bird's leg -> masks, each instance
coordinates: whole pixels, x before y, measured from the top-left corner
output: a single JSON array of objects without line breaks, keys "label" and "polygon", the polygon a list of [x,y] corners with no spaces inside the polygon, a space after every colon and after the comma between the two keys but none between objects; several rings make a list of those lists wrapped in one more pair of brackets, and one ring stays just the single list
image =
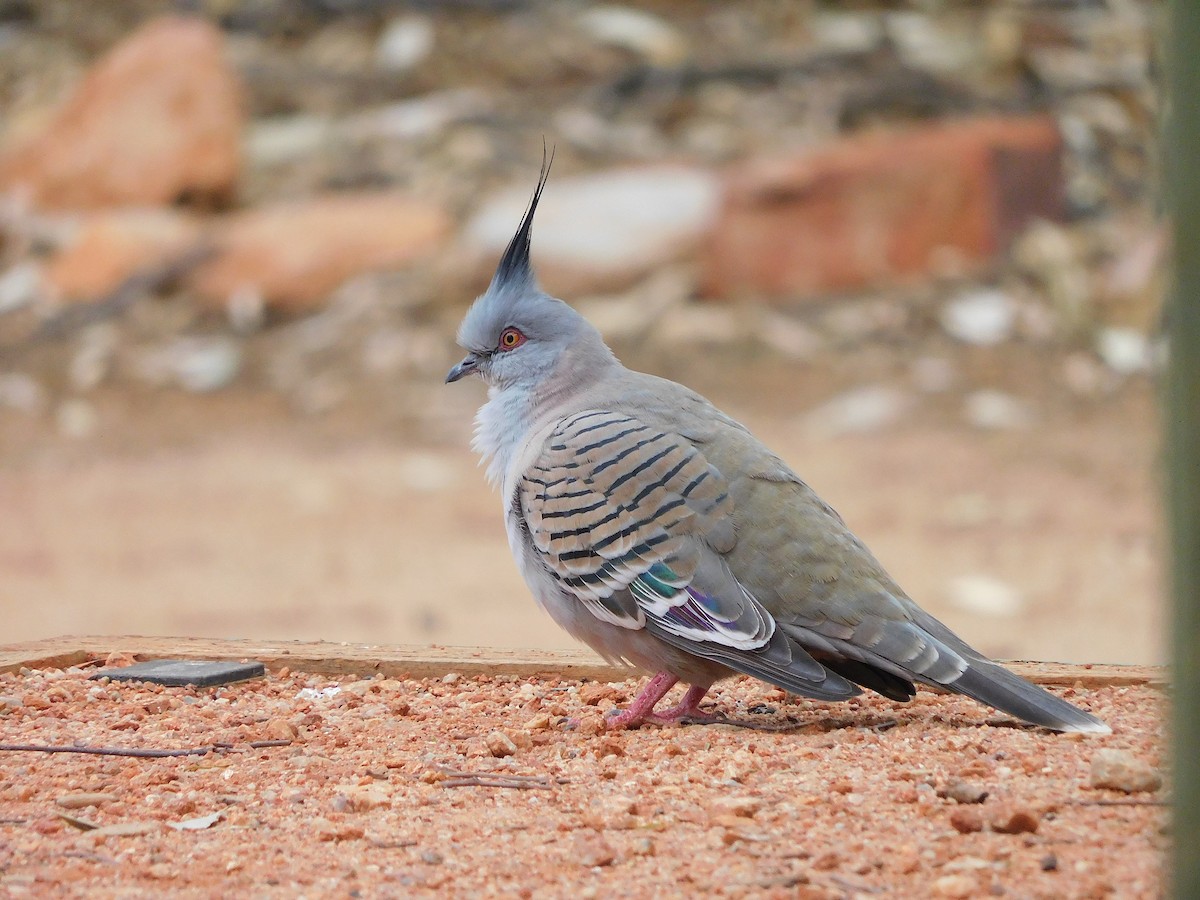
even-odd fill
[{"label": "bird's leg", "polygon": [[653,721],[666,722],[672,722],[685,720],[696,721],[705,721],[707,717],[699,708],[700,702],[706,695],[710,688],[691,684],[679,704],[660,713],[652,713]]},{"label": "bird's leg", "polygon": [[779,723],[764,722],[753,719],[734,719],[720,714],[706,713],[700,709],[700,703],[710,688],[691,685],[678,705],[661,712],[649,712],[643,720],[659,724],[704,725],[725,725],[771,732],[783,732],[794,731],[798,726],[791,722]]},{"label": "bird's leg", "polygon": [[678,678],[667,672],[659,672],[650,680],[626,709],[608,718],[607,727],[614,730],[635,727],[647,721],[655,721],[660,718],[653,713],[654,707],[677,682]]}]

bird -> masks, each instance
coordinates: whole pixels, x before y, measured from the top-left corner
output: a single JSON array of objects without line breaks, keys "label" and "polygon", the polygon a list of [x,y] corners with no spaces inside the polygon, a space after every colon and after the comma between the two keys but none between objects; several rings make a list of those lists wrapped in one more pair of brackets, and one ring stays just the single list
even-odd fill
[{"label": "bird", "polygon": [[[487,288],[469,307],[456,336],[466,355],[446,376],[447,385],[475,375],[487,385],[487,398],[476,416],[473,444],[503,500],[506,536],[518,567],[535,600],[559,626],[609,660],[653,675],[631,702],[605,720],[610,730],[660,724],[720,721],[699,706],[715,683],[742,672],[803,698],[844,701],[868,689],[897,702],[914,698],[917,683],[964,695],[1032,724],[1060,732],[1111,733],[1102,720],[1022,678],[975,650],[908,596],[837,513],[778,456],[739,423],[683,384],[625,368],[584,316],[540,288],[530,260],[533,222],[554,158],[544,156],[536,188]],[[661,711],[657,705],[678,682],[688,685],[679,703]]]}]

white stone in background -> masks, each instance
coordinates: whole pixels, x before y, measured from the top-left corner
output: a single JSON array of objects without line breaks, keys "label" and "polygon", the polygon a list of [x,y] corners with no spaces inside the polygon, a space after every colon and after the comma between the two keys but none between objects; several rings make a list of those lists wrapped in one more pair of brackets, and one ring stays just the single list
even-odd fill
[{"label": "white stone in background", "polygon": [[38,298],[43,288],[41,267],[33,261],[24,261],[12,266],[0,276],[0,315],[25,307]]},{"label": "white stone in background", "polygon": [[712,347],[731,344],[748,336],[747,320],[728,307],[697,304],[682,304],[668,310],[657,322],[652,333],[655,342],[663,346],[674,347],[689,346]]},{"label": "white stone in background", "polygon": [[993,577],[979,574],[958,576],[948,583],[946,591],[949,602],[965,612],[974,614],[999,618],[1010,618],[1019,615],[1025,607],[1025,602],[1017,590],[1005,582]]},{"label": "white stone in background", "polygon": [[327,116],[308,114],[275,117],[254,121],[247,127],[242,144],[244,157],[249,165],[266,167],[292,162],[315,154],[332,139],[335,131],[333,120]]},{"label": "white stone in background", "polygon": [[822,348],[824,341],[813,329],[791,317],[769,310],[764,310],[759,317],[757,335],[761,342],[783,355],[796,360],[811,358]]},{"label": "white stone in background", "polygon": [[1148,339],[1139,331],[1129,328],[1113,327],[1101,329],[1097,336],[1096,346],[1098,354],[1109,368],[1120,375],[1129,375],[1147,371],[1151,368],[1153,354]]},{"label": "white stone in background", "polygon": [[24,373],[11,372],[13,373],[0,373],[0,407],[6,407],[32,415],[39,413],[44,408],[46,401],[46,393],[39,381]]},{"label": "white stone in background", "polygon": [[940,321],[945,331],[953,337],[966,343],[981,346],[997,345],[1011,337],[1015,325],[1016,309],[1013,300],[1005,292],[995,289],[978,289],[961,294],[947,303],[941,311]]},{"label": "white stone in background", "polygon": [[687,45],[681,34],[664,20],[652,14],[628,7],[612,5],[598,5],[581,14],[578,20],[580,27],[596,41],[632,52],[652,63],[664,66],[680,63],[687,56]]},{"label": "white stone in background", "polygon": [[[537,215],[536,255],[539,267],[558,267],[602,274],[615,274],[641,270],[668,260],[695,246],[708,231],[717,213],[720,189],[717,179],[710,171],[682,166],[651,166],[603,172],[571,178],[555,179],[542,198]],[[491,258],[505,249],[528,204],[531,191],[527,180],[487,200],[465,228],[466,241]]]},{"label": "white stone in background", "polygon": [[240,370],[242,359],[240,345],[234,341],[218,337],[176,342],[175,372],[181,386],[192,392],[208,392],[221,389],[231,383]]},{"label": "white stone in background", "polygon": [[938,19],[920,12],[900,11],[887,14],[885,20],[887,34],[902,61],[915,68],[944,73],[954,72],[978,65],[981,58],[979,35],[972,31],[950,27],[948,19]]},{"label": "white stone in background", "polygon": [[116,328],[110,323],[102,323],[90,327],[83,333],[79,347],[71,359],[68,370],[68,377],[73,387],[80,391],[88,391],[98,386],[107,376],[111,370],[119,338]]},{"label": "white stone in background", "polygon": [[877,49],[884,40],[883,23],[879,15],[871,12],[839,12],[821,12],[812,18],[809,28],[814,44],[821,50],[843,53],[865,53]]},{"label": "white stone in background", "polygon": [[563,139],[586,151],[593,153],[617,153],[624,159],[657,160],[667,154],[670,148],[662,135],[651,123],[611,121],[582,106],[572,107],[568,106],[555,113],[553,119],[553,131]]},{"label": "white stone in background", "polygon": [[399,16],[389,21],[384,28],[375,49],[375,60],[378,68],[394,72],[404,72],[415,68],[427,59],[433,51],[436,35],[433,22],[426,16],[412,14]]},{"label": "white stone in background", "polygon": [[809,431],[827,437],[850,433],[864,433],[879,430],[896,422],[910,409],[913,403],[911,396],[893,387],[885,385],[870,385],[847,391],[833,398],[806,414],[802,422]]},{"label": "white stone in background", "polygon": [[165,346],[145,352],[137,362],[137,373],[146,380],[160,386],[174,384],[196,393],[211,392],[225,387],[235,379],[243,361],[239,343],[224,337],[180,337]]},{"label": "white stone in background", "polygon": [[913,361],[910,367],[911,378],[915,386],[924,393],[944,393],[952,387],[956,379],[956,373],[952,363],[943,357],[923,356]]},{"label": "white stone in background", "polygon": [[98,416],[92,404],[82,399],[70,399],[63,401],[58,407],[55,414],[58,431],[65,437],[76,439],[83,439],[92,435],[98,424]]},{"label": "white stone in background", "polygon": [[367,140],[377,138],[407,140],[435,135],[454,122],[487,109],[488,99],[484,92],[473,89],[453,89],[433,92],[414,98],[365,110],[348,117],[338,129],[352,139]]},{"label": "white stone in background", "polygon": [[968,423],[978,428],[989,430],[1009,430],[1025,428],[1031,425],[1035,418],[1032,410],[1026,402],[1007,393],[995,390],[979,390],[968,395],[965,402],[964,415]]}]

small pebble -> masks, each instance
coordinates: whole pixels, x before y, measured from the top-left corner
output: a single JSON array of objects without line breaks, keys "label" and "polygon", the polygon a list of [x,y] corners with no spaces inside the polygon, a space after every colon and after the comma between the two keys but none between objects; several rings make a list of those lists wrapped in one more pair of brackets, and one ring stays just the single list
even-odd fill
[{"label": "small pebble", "polygon": [[298,730],[295,725],[283,718],[276,717],[269,720],[264,727],[263,732],[267,740],[296,740],[299,734]]},{"label": "small pebble", "polygon": [[611,684],[599,682],[588,682],[580,686],[579,691],[580,700],[585,704],[594,706],[605,700],[609,700],[616,697],[618,692]]},{"label": "small pebble", "polygon": [[94,792],[81,792],[59,796],[55,801],[58,806],[67,809],[80,809],[88,807],[97,807],[105,803],[116,801],[118,798],[114,795],[108,793]]},{"label": "small pebble", "polygon": [[515,742],[506,733],[497,730],[489,733],[485,739],[486,746],[493,757],[501,758],[511,756],[517,753],[518,748]]},{"label": "small pebble", "polygon": [[575,847],[574,858],[582,865],[588,868],[608,866],[615,862],[616,854],[612,847],[601,837],[584,837],[578,841]]},{"label": "small pebble", "polygon": [[1039,824],[1039,817],[1032,811],[1026,808],[1003,805],[993,810],[989,818],[991,829],[999,833],[1010,834],[1033,833],[1037,831]]},{"label": "small pebble", "polygon": [[948,799],[952,799],[961,804],[974,804],[981,803],[988,797],[988,791],[975,783],[959,779],[951,779],[944,787],[938,790],[938,796]]},{"label": "small pebble", "polygon": [[977,896],[978,892],[977,882],[969,876],[959,874],[941,876],[932,883],[931,888],[935,896],[950,898],[967,898]]},{"label": "small pebble", "polygon": [[1015,306],[1011,298],[1002,291],[988,288],[967,292],[950,301],[942,310],[940,320],[943,328],[953,337],[965,343],[980,346],[989,346],[1001,343],[1011,336],[1015,321]]},{"label": "small pebble", "polygon": [[403,15],[386,24],[375,50],[376,64],[385,71],[404,72],[415,68],[425,61],[434,48],[436,35],[433,22],[425,16],[415,15]]},{"label": "small pebble", "polygon": [[973,426],[985,430],[1019,430],[1030,426],[1035,418],[1033,411],[1027,402],[1002,391],[994,390],[979,390],[967,395],[964,406],[964,416],[967,422]]},{"label": "small pebble", "polygon": [[391,799],[388,791],[381,786],[373,784],[367,785],[343,785],[338,788],[338,793],[333,802],[334,810],[339,811],[363,812],[390,805]]},{"label": "small pebble", "polygon": [[1094,788],[1104,788],[1122,791],[1126,793],[1151,792],[1158,790],[1162,785],[1162,778],[1158,770],[1124,750],[1104,748],[1097,751],[1092,758],[1089,785]]},{"label": "small pebble", "polygon": [[964,834],[980,832],[983,828],[983,820],[981,815],[977,810],[960,806],[953,809],[950,816],[950,823],[957,832]]},{"label": "small pebble", "polygon": [[969,574],[956,577],[950,580],[946,588],[947,598],[951,604],[960,609],[978,615],[999,618],[1012,618],[1018,616],[1025,608],[1025,601],[1016,589],[1009,584],[997,578],[981,574]]},{"label": "small pebble", "polygon": [[753,818],[762,807],[762,801],[758,798],[746,796],[719,797],[709,808],[710,815],[721,815],[742,818]]},{"label": "small pebble", "polygon": [[802,422],[808,430],[823,437],[876,432],[899,421],[912,405],[912,399],[907,393],[888,385],[870,385],[846,391],[830,399],[806,414]]},{"label": "small pebble", "polygon": [[635,840],[632,845],[631,850],[635,855],[644,856],[654,856],[656,851],[655,844],[652,838],[646,837],[642,837]]}]

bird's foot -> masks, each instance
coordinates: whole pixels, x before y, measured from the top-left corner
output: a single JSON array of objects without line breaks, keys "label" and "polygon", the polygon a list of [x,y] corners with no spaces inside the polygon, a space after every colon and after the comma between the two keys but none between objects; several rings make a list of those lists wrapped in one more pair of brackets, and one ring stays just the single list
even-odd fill
[{"label": "bird's foot", "polygon": [[677,678],[661,672],[643,690],[627,709],[610,714],[605,723],[609,730],[636,728],[642,724],[672,725],[706,718],[700,710],[698,705],[707,692],[707,687],[690,686],[679,704],[660,713],[654,711],[654,707],[675,682]]}]

